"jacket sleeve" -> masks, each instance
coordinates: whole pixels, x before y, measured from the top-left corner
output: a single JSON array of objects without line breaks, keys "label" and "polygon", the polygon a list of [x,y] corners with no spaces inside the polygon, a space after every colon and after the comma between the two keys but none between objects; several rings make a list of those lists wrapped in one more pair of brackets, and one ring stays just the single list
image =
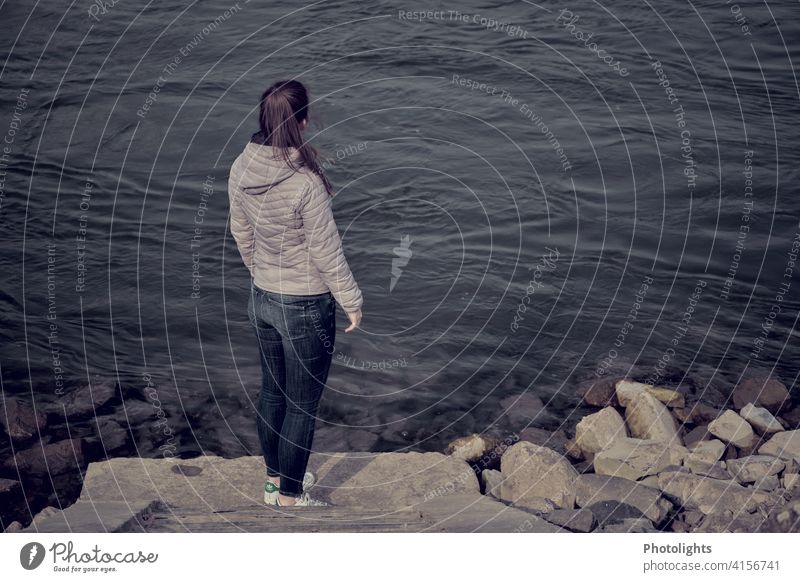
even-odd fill
[{"label": "jacket sleeve", "polygon": [[341,240],[333,217],[331,197],[320,180],[312,180],[304,190],[298,205],[298,212],[302,218],[306,242],[311,260],[318,271],[322,279],[344,311],[348,313],[358,311],[363,303],[362,294],[355,280],[344,255]]},{"label": "jacket sleeve", "polygon": [[228,183],[228,188],[230,208],[230,229],[244,263],[252,275],[255,243],[255,235],[253,227],[243,208],[243,199],[245,195],[238,186],[239,178],[238,166],[235,161],[231,168]]}]

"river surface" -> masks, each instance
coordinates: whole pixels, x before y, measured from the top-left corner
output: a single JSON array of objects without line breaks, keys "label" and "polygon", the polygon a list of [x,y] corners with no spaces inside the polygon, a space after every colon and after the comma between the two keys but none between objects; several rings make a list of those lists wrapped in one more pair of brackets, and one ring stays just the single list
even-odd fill
[{"label": "river surface", "polygon": [[[259,454],[253,407],[260,381],[256,344],[245,313],[249,279],[228,229],[227,169],[255,129],[259,93],[276,79],[296,77],[309,86],[313,100],[310,139],[323,155],[336,192],[334,209],[348,259],[365,297],[363,330],[345,335],[341,310],[332,371],[320,411],[315,446],[325,450],[439,450],[448,440],[471,432],[519,430],[537,395],[545,407],[532,426],[569,426],[581,410],[574,389],[580,380],[623,374],[726,396],[739,377],[754,370],[771,371],[792,387],[800,368],[797,355],[800,264],[794,264],[800,212],[798,147],[800,11],[796,2],[633,1],[400,3],[396,2],[160,2],[5,2],[0,5],[2,60],[0,255],[2,328],[0,362],[4,397],[30,398],[56,409],[63,395],[105,377],[120,383],[122,397],[109,414],[131,423],[136,454],[153,457],[171,434],[180,454]],[[92,429],[89,419],[72,427],[78,433]]]}]

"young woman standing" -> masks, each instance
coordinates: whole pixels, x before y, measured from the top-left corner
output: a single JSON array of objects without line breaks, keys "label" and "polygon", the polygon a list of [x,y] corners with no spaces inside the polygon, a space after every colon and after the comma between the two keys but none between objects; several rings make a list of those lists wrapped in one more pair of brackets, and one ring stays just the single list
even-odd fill
[{"label": "young woman standing", "polygon": [[330,369],[335,337],[335,302],[341,306],[351,322],[344,332],[350,332],[360,326],[362,295],[345,258],[331,208],[332,187],[323,172],[314,149],[302,138],[309,121],[307,90],[299,81],[292,80],[275,82],[261,97],[258,130],[232,165],[229,178],[230,228],[243,260],[251,275],[251,292],[247,311],[259,342],[262,378],[257,427],[266,466],[265,503],[283,506],[325,505],[309,496],[307,490],[313,482],[313,474],[306,473],[319,401]]}]

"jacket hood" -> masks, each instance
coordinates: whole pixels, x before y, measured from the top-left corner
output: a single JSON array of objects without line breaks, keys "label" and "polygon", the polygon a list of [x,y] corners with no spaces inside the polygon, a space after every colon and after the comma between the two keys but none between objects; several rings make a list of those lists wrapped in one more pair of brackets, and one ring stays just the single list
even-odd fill
[{"label": "jacket hood", "polygon": [[[285,160],[280,149],[267,145],[262,145],[251,141],[246,146],[239,160],[243,171],[243,175],[245,179],[241,185],[244,188],[251,188],[257,191],[252,193],[257,193],[261,189],[267,190],[297,173]],[[287,148],[291,161],[299,168],[301,163],[299,151],[295,148]]]}]

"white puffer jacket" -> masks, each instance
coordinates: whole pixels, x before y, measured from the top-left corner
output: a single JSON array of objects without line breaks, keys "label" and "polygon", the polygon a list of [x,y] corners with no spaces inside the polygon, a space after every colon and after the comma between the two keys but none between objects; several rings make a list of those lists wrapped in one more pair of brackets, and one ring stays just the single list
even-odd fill
[{"label": "white puffer jacket", "polygon": [[[254,284],[264,290],[291,295],[310,295],[330,291],[345,312],[358,311],[362,305],[362,295],[347,263],[332,212],[331,198],[319,176],[304,168],[294,172],[273,147],[249,142],[231,166],[228,187],[230,203],[230,228],[245,264],[250,271]],[[262,193],[252,194],[253,190],[244,191],[247,186],[261,186],[274,182],[281,182]],[[289,148],[293,161],[299,159],[297,149]]]}]

